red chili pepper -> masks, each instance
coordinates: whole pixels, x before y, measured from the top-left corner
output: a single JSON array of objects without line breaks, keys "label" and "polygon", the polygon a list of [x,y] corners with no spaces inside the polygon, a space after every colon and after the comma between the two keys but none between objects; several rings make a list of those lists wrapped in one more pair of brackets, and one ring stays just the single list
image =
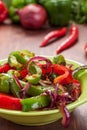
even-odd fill
[{"label": "red chili pepper", "polygon": [[40,43],[40,47],[42,47],[48,45],[50,41],[55,40],[53,39],[61,37],[65,35],[67,30],[66,29],[65,27],[60,30],[55,30],[47,34],[44,38],[41,44]]},{"label": "red chili pepper", "polygon": [[4,94],[0,93],[0,108],[8,109],[13,110],[22,110],[22,106],[20,102],[21,99],[12,97]]},{"label": "red chili pepper", "polygon": [[8,10],[5,5],[4,2],[0,1],[0,23],[2,23],[8,16]]},{"label": "red chili pepper", "polygon": [[40,67],[42,71],[42,75],[44,75],[49,74],[52,70],[52,66],[49,66],[48,68],[47,64],[39,64],[39,68]]},{"label": "red chili pepper", "polygon": [[19,71],[20,75],[20,78],[23,78],[21,79],[25,78],[25,77],[28,73],[27,69],[25,68]]},{"label": "red chili pepper", "polygon": [[0,73],[5,73],[12,68],[10,66],[7,62],[6,64],[0,66]]},{"label": "red chili pepper", "polygon": [[84,46],[84,50],[87,55],[87,42]]},{"label": "red chili pepper", "polygon": [[70,34],[68,38],[62,43],[60,45],[57,49],[56,52],[56,54],[58,54],[64,50],[68,48],[74,44],[78,38],[79,34],[78,27],[75,25],[74,25],[70,27]]}]

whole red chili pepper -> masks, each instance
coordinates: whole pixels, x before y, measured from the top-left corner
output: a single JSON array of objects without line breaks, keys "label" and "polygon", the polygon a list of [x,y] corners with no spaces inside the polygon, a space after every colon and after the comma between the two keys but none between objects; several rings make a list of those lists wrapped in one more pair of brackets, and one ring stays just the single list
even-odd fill
[{"label": "whole red chili pepper", "polygon": [[41,44],[40,43],[40,47],[42,47],[48,45],[50,41],[55,40],[53,39],[58,38],[64,36],[66,33],[67,29],[65,27],[60,30],[59,29],[57,30],[52,31],[45,36]]},{"label": "whole red chili pepper", "polygon": [[84,50],[87,55],[87,42],[84,46]]},{"label": "whole red chili pepper", "polygon": [[72,25],[70,28],[70,34],[68,38],[62,43],[60,45],[57,49],[56,52],[56,54],[58,54],[64,50],[68,48],[74,44],[78,38],[79,34],[78,27],[76,25]]},{"label": "whole red chili pepper", "polygon": [[0,73],[5,73],[12,68],[10,66],[7,62],[6,64],[0,66]]},{"label": "whole red chili pepper", "polygon": [[8,10],[5,5],[4,2],[0,1],[0,23],[2,23],[8,16]]}]

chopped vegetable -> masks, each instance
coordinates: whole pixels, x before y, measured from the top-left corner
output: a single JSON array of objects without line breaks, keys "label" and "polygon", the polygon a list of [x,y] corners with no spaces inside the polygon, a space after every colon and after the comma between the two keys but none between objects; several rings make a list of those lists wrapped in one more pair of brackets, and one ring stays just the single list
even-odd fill
[{"label": "chopped vegetable", "polygon": [[37,110],[52,109],[59,109],[63,117],[62,123],[64,127],[68,126],[70,122],[70,114],[67,108],[66,109],[66,105],[71,103],[78,99],[81,93],[81,91],[80,82],[76,79],[74,78],[73,73],[71,67],[67,66],[66,67],[66,62],[65,58],[61,55],[55,56],[50,59],[46,57],[40,56],[36,56],[32,53],[26,50],[27,51],[23,50],[19,51],[11,52],[8,57],[7,63],[6,63],[1,66],[5,66],[5,65],[9,66],[5,71],[1,71],[0,76],[0,108],[15,110],[19,110],[27,112],[28,111]]}]

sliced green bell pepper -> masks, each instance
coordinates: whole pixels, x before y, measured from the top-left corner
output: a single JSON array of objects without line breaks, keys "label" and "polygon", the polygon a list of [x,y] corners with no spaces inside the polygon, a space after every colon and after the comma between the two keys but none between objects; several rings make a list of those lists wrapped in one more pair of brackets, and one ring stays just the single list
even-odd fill
[{"label": "sliced green bell pepper", "polygon": [[39,81],[41,77],[42,71],[40,67],[33,62],[31,64],[30,62],[29,69],[28,67],[30,74],[31,72],[31,75],[27,75],[26,78],[27,81],[33,84],[37,84]]},{"label": "sliced green bell pepper", "polygon": [[22,50],[18,51],[15,51],[9,54],[8,59],[8,63],[9,63],[11,67],[15,67],[17,69],[21,69],[27,62],[30,58],[34,56],[34,53],[30,52],[27,50]]},{"label": "sliced green bell pepper", "polygon": [[38,96],[25,99],[23,99],[20,101],[22,105],[22,111],[26,111],[35,110],[46,107],[50,105],[51,101],[50,97],[46,95],[40,95]]},{"label": "sliced green bell pepper", "polygon": [[6,74],[0,74],[0,92],[7,93],[11,92],[10,91],[10,79],[8,75]]}]

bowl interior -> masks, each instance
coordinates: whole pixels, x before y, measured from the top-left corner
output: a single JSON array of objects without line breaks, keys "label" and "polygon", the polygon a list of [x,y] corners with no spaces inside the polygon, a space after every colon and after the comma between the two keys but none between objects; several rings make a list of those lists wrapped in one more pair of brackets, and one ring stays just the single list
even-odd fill
[{"label": "bowl interior", "polygon": [[[35,126],[40,125],[48,124],[53,122],[61,118],[61,114],[58,109],[51,110],[37,111],[24,112],[20,111],[8,110],[4,109],[0,109],[0,117],[4,118],[15,123],[23,125]],[[74,109],[80,105],[86,102],[87,100],[86,96],[87,94],[86,88],[87,84],[87,78],[86,80],[87,75],[87,71],[86,69],[85,73],[81,72],[78,77],[79,77],[78,79],[80,80],[82,89],[82,92],[79,98],[74,102],[68,105],[67,106],[67,107],[70,112],[74,110],[72,109]],[[71,60],[67,60],[67,63],[73,64],[75,69],[77,67],[81,65],[83,65],[79,63]],[[2,60],[1,63],[5,62],[7,60]]]}]

